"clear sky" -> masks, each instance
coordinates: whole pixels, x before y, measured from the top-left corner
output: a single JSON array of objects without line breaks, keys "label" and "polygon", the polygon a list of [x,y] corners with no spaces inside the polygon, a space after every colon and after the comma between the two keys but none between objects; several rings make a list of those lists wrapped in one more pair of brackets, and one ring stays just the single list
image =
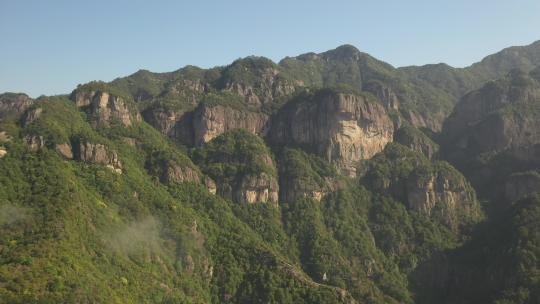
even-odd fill
[{"label": "clear sky", "polygon": [[411,0],[335,0],[331,1],[233,0],[211,1],[203,0],[179,1],[99,0],[87,1],[69,0],[0,0],[0,92],[8,91],[25,92],[32,96],[68,93],[78,84],[94,80],[110,80],[143,69],[159,72],[172,71],[189,64],[205,67],[228,64],[235,59],[250,55],[266,56],[276,61],[286,56],[292,56],[311,51],[320,52],[348,43],[395,66],[414,65],[443,62],[456,66],[466,66],[505,47],[528,44],[540,39],[540,0],[433,0],[429,1]]}]

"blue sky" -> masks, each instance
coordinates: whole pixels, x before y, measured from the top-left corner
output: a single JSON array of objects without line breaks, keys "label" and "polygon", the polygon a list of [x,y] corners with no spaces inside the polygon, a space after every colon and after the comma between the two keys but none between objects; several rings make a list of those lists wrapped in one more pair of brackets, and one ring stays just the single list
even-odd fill
[{"label": "blue sky", "polygon": [[417,0],[345,1],[284,1],[278,0],[268,1],[204,1],[120,1],[0,0],[0,91],[26,92],[32,96],[68,93],[78,84],[94,80],[109,81],[120,76],[126,76],[140,69],[162,72],[175,70],[187,64],[209,67],[228,64],[235,59],[250,55],[266,56],[276,61],[286,56],[292,56],[311,51],[320,52],[348,43],[395,66],[414,65],[443,62],[456,66],[466,66],[490,54],[512,45],[524,45],[540,39],[540,0],[489,1],[485,0],[421,1]]}]

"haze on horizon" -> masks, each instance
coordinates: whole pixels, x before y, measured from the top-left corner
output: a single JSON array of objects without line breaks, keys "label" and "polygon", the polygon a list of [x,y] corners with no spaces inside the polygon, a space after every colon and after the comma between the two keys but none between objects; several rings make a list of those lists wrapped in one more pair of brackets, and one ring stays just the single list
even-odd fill
[{"label": "haze on horizon", "polygon": [[443,62],[456,67],[468,66],[488,55],[514,45],[526,45],[540,39],[540,2],[534,0],[502,1],[470,1],[460,0],[439,4],[429,1],[365,1],[343,0],[330,3],[306,1],[229,1],[225,2],[209,1],[155,1],[151,3],[143,1],[72,1],[62,0],[51,2],[0,0],[0,91],[24,92],[32,96],[69,93],[77,84],[95,80],[109,81],[142,69],[158,72],[172,71],[189,64],[206,68],[219,65],[225,65],[240,57],[254,55],[267,57],[277,62],[284,57],[310,52],[322,52],[344,44],[352,44],[361,50],[395,66],[418,65]]}]

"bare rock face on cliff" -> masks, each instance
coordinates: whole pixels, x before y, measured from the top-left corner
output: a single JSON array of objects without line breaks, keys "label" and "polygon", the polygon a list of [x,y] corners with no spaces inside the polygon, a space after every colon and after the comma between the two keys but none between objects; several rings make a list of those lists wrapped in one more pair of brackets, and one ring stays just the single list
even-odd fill
[{"label": "bare rock face on cliff", "polygon": [[213,180],[208,177],[203,175],[200,171],[191,161],[188,157],[176,151],[155,151],[150,156],[146,163],[146,167],[150,174],[159,178],[162,183],[169,184],[177,183],[177,184],[190,182],[203,184],[212,194],[216,194],[216,186]]},{"label": "bare rock face on cliff", "polygon": [[[192,114],[181,121],[176,130],[176,134],[182,141],[198,145],[209,141],[223,133],[236,129],[244,129],[254,134],[264,136],[267,130],[267,124],[271,113],[299,88],[303,86],[302,81],[292,81],[285,78],[280,67],[268,59],[260,57],[248,57],[236,61],[224,68],[219,79],[215,81],[215,92],[205,92],[204,96],[200,97],[201,101]],[[182,131],[181,128],[186,128],[186,121],[189,132]],[[185,139],[185,135],[192,137]]]},{"label": "bare rock face on cliff", "polygon": [[391,144],[382,152],[368,162],[365,174],[361,181],[374,191],[385,195],[389,195],[406,204],[408,208],[433,219],[443,224],[453,231],[458,233],[463,227],[468,227],[482,218],[482,212],[474,190],[462,174],[446,162],[432,162],[419,153],[398,144]]},{"label": "bare rock face on cliff", "polygon": [[386,109],[390,109],[399,110],[400,101],[397,95],[392,88],[379,81],[373,80],[364,84],[362,90],[369,92],[376,96],[384,105]]},{"label": "bare rock face on cliff", "polygon": [[215,181],[218,195],[239,203],[277,203],[279,189],[275,164],[269,149],[265,145],[261,138],[243,129],[236,129],[221,135],[194,151],[192,159],[203,171]]},{"label": "bare rock face on cliff", "polygon": [[18,116],[24,113],[35,101],[25,94],[19,93],[4,93],[0,95],[0,121],[7,117],[11,115]]},{"label": "bare rock face on cliff", "polygon": [[118,157],[117,153],[109,148],[103,144],[97,143],[92,143],[85,140],[81,140],[75,148],[75,150],[73,154],[75,159],[79,161],[94,164],[104,165],[108,168],[117,173],[122,173],[122,164]]},{"label": "bare rock face on cliff", "polygon": [[100,126],[109,126],[113,123],[119,123],[127,127],[131,126],[135,122],[141,119],[140,114],[128,106],[128,102],[123,98],[101,90],[93,90],[82,88],[84,89],[77,89],[72,93],[70,98],[74,101],[77,106],[86,110],[90,117],[90,119]]},{"label": "bare rock face on cliff", "polygon": [[281,109],[272,122],[271,130],[268,135],[271,142],[278,145],[295,145],[304,147],[338,166],[343,174],[353,177],[356,173],[356,166],[358,161],[370,158],[377,153],[383,150],[387,143],[392,141],[394,129],[393,124],[382,105],[368,96],[342,92],[335,90],[324,89],[311,94],[302,94]]},{"label": "bare rock face on cliff", "polygon": [[209,141],[227,131],[237,129],[244,129],[254,134],[262,135],[265,133],[265,129],[268,119],[268,115],[258,112],[253,112],[246,110],[220,105],[213,105],[201,104],[195,111],[193,117],[193,141],[196,146]]}]

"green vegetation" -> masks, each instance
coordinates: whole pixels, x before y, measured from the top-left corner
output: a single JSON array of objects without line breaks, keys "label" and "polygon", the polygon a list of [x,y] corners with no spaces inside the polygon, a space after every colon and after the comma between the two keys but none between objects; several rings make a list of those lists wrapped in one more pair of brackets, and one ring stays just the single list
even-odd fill
[{"label": "green vegetation", "polygon": [[281,171],[280,175],[285,175],[288,179],[292,179],[301,184],[306,188],[315,187],[313,188],[323,187],[325,182],[324,178],[329,177],[334,178],[338,176],[337,169],[321,158],[313,154],[309,154],[299,149],[284,148],[280,153],[280,165]]},{"label": "green vegetation", "polygon": [[[333,165],[311,153],[314,147],[285,146],[269,148],[263,138],[242,129],[231,130],[198,147],[182,147],[145,122],[134,121],[130,127],[114,123],[99,127],[66,96],[40,97],[23,116],[12,104],[0,104],[1,153],[0,158],[0,303],[396,303],[537,303],[540,296],[540,196],[535,193],[510,205],[500,194],[507,177],[538,176],[538,160],[522,156],[538,152],[532,144],[522,151],[486,149],[456,163],[480,191],[492,194],[489,217],[485,222],[476,194],[465,177],[448,162],[435,160],[449,153],[447,145],[439,151],[436,132],[458,97],[500,71],[493,68],[495,56],[467,69],[455,69],[443,64],[397,69],[347,45],[321,54],[308,54],[282,60],[278,65],[261,56],[239,59],[228,66],[205,69],[189,66],[170,73],[154,73],[143,70],[108,83],[94,82],[78,86],[76,92],[102,91],[124,98],[131,110],[147,115],[192,112],[199,106],[223,106],[237,110],[278,115],[281,107],[312,102],[334,94],[354,94],[364,97],[367,102],[379,103],[372,94],[360,91],[367,82],[378,82],[398,97],[400,110],[388,110],[400,127],[392,143],[374,157],[358,163],[359,178],[342,177]],[[525,144],[533,143],[539,112],[536,102],[539,70],[529,73],[508,69],[509,77],[490,82],[475,94],[486,94],[486,116],[522,122]],[[266,175],[284,198],[275,204],[233,202],[221,189],[237,187],[245,177]],[[121,164],[121,172],[102,162],[69,157],[59,151],[58,144],[76,154],[81,141],[105,146],[91,156],[106,159],[113,154]],[[514,49],[530,58],[516,64],[531,70],[537,53]],[[234,92],[238,88],[254,93],[262,103],[247,104],[245,97]],[[209,193],[210,182],[203,174],[217,182],[218,194]],[[43,138],[44,145],[29,146],[28,138]],[[507,69],[513,61],[504,54],[500,69]]]},{"label": "green vegetation", "polygon": [[133,99],[129,92],[112,84],[100,81],[94,81],[84,84],[78,85],[74,93],[78,91],[93,91],[106,92],[113,95],[120,97],[127,101],[131,100]]},{"label": "green vegetation", "polygon": [[[451,243],[436,223],[408,212],[398,203],[385,201],[373,196],[366,190],[345,182],[346,188],[327,195],[320,203],[307,199],[276,206],[269,204],[235,204],[210,194],[203,186],[189,183],[164,185],[154,177],[161,161],[172,161],[199,170],[181,149],[145,123],[136,123],[131,127],[92,128],[83,113],[64,97],[44,99],[39,105],[43,110],[40,116],[27,127],[5,124],[14,140],[5,143],[8,154],[0,160],[0,170],[5,173],[0,178],[1,237],[0,298],[12,303],[38,302],[193,303],[247,303],[256,298],[262,303],[336,303],[352,297],[371,303],[411,303],[412,299],[406,276],[416,264]],[[226,181],[240,174],[264,172],[277,178],[272,154],[262,139],[244,130],[233,130],[192,151],[191,156],[203,171],[218,181]],[[102,144],[117,152],[123,166],[121,175],[101,165],[63,160],[54,150],[54,144],[72,142],[78,138]],[[325,178],[338,178],[335,168],[320,158],[299,150],[284,149],[279,156],[289,175],[299,180],[322,185]],[[29,151],[20,138],[26,133],[44,136],[46,146],[36,152]],[[403,224],[386,225],[384,217],[398,217]],[[402,240],[399,256],[393,246],[394,238]],[[382,201],[387,207],[385,212],[378,212]]]},{"label": "green vegetation", "polygon": [[33,105],[30,110],[39,108],[43,110],[39,118],[24,129],[23,134],[38,135],[43,136],[45,140],[51,147],[56,144],[70,143],[71,139],[75,136],[98,140],[98,137],[86,120],[86,115],[78,110],[74,103],[65,97],[50,97],[42,100],[42,102]]},{"label": "green vegetation", "polygon": [[478,229],[474,239],[467,245],[449,252],[447,257],[454,270],[447,279],[457,283],[446,286],[433,286],[440,291],[434,292],[420,303],[454,303],[458,302],[475,303],[536,303],[540,296],[539,282],[540,264],[536,258],[540,253],[540,197],[536,194],[515,203],[503,214],[494,218],[489,222]]},{"label": "green vegetation", "polygon": [[219,106],[223,106],[228,107],[239,110],[247,110],[247,106],[244,102],[242,97],[233,93],[227,92],[226,91],[220,92],[211,92],[206,95],[202,98],[201,104],[210,107]]},{"label": "green vegetation", "polygon": [[[32,152],[17,138],[5,144],[8,154],[0,160],[0,206],[1,210],[0,299],[8,303],[92,302],[115,303],[220,303],[224,302],[244,303],[257,297],[261,302],[290,303],[318,303],[339,302],[340,295],[330,287],[318,287],[288,262],[275,246],[268,246],[263,240],[276,239],[272,233],[286,237],[272,222],[268,221],[268,230],[254,230],[237,219],[231,203],[210,194],[201,186],[187,184],[165,187],[146,173],[147,160],[156,151],[171,151],[180,157],[181,153],[157,132],[143,123],[127,128],[93,130],[81,114],[66,116],[53,111],[57,106],[69,111],[76,109],[65,100],[50,99],[42,104],[44,112],[28,129],[49,139],[63,139],[82,134],[100,140],[119,153],[124,169],[122,174],[114,173],[104,166],[66,161],[46,146],[38,152]],[[274,210],[260,211],[273,215],[274,222],[279,219]],[[70,117],[75,117],[73,125],[63,124]],[[250,144],[259,149],[260,140]],[[133,139],[135,145],[130,144],[125,138]],[[261,227],[253,221],[252,226]]]},{"label": "green vegetation", "polygon": [[[423,205],[417,208],[421,210],[428,207],[424,204],[434,203],[427,215],[455,233],[469,231],[473,225],[479,222],[483,217],[481,209],[476,197],[475,191],[462,174],[450,164],[444,161],[431,161],[423,155],[399,144],[392,143],[387,145],[384,151],[365,163],[366,172],[361,179],[361,183],[368,186],[371,190],[381,194],[390,196],[397,200],[402,202],[409,206],[419,204]],[[411,197],[410,193],[421,193],[421,198]],[[458,204],[452,203],[456,196],[460,198]],[[445,197],[449,195],[448,201]]]},{"label": "green vegetation", "polygon": [[227,84],[236,83],[240,83],[249,86],[254,86],[261,81],[262,75],[270,73],[272,76],[272,70],[279,67],[269,59],[263,57],[249,56],[251,57],[242,58],[235,61],[223,70],[222,78],[219,81],[222,87]]},{"label": "green vegetation", "polygon": [[264,172],[276,178],[277,173],[273,164],[272,155],[261,138],[243,129],[235,129],[221,135],[193,151],[192,158],[197,165],[207,174],[215,180],[225,181],[231,178],[235,179],[240,176],[251,174],[255,175]]},{"label": "green vegetation", "polygon": [[420,153],[429,158],[436,156],[439,150],[439,145],[436,143],[424,133],[420,130],[408,123],[404,123],[394,134],[394,141]]}]

